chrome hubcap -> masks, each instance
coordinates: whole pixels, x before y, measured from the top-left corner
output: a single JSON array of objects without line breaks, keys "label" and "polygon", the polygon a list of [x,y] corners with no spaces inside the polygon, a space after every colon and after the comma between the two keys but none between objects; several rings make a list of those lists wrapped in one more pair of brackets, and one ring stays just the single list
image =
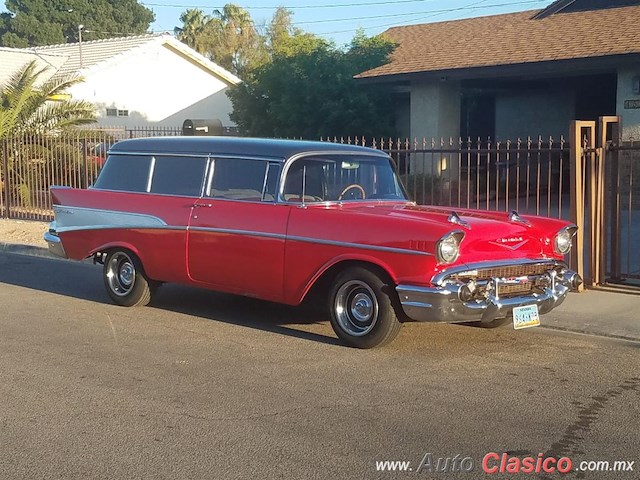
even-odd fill
[{"label": "chrome hubcap", "polygon": [[107,281],[109,287],[113,293],[119,296],[125,296],[130,293],[134,285],[135,281],[136,272],[134,264],[131,258],[125,252],[116,252],[110,259],[107,265],[106,273]]},{"label": "chrome hubcap", "polygon": [[365,282],[358,280],[352,280],[343,284],[339,289],[336,295],[334,305],[334,310],[335,316],[339,325],[347,334],[355,336],[364,336],[372,330],[376,323],[378,316],[378,303],[374,292]]}]

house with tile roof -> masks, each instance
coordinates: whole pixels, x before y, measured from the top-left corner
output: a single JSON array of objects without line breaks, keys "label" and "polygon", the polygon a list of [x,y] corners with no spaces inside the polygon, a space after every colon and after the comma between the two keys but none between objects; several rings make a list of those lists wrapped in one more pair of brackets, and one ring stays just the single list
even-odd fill
[{"label": "house with tile roof", "polygon": [[[97,106],[99,124],[111,126],[170,126],[181,127],[185,119],[220,119],[224,126],[234,126],[229,117],[233,107],[226,94],[227,88],[240,82],[237,77],[168,34],[149,34],[144,35],[21,49],[0,49],[0,78],[28,63],[30,59],[37,58],[40,64],[50,66],[51,75],[77,74],[83,76],[86,81],[72,87],[69,92],[73,98],[89,101]],[[12,63],[4,62],[11,57]]]},{"label": "house with tile roof", "polygon": [[355,76],[362,82],[386,83],[397,99],[396,123],[400,134],[409,137],[434,137],[510,139],[567,135],[571,120],[594,120],[603,115],[618,115],[622,117],[623,137],[640,140],[640,0],[557,0],[541,10],[391,28],[385,32],[385,36],[399,45],[388,63]]},{"label": "house with tile roof", "polygon": [[60,69],[67,59],[67,56],[52,54],[41,54],[12,48],[0,47],[0,85],[5,84],[13,74],[30,62],[35,61],[37,70],[46,70],[49,75],[42,75],[38,80],[43,82]]}]

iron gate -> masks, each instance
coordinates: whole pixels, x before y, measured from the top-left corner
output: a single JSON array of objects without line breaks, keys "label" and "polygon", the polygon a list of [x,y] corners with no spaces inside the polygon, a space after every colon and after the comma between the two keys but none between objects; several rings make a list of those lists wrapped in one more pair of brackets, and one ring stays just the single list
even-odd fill
[{"label": "iron gate", "polygon": [[580,227],[572,260],[588,285],[621,284],[640,287],[640,181],[640,142],[622,142],[620,117],[601,117],[598,123],[577,121],[572,124],[573,143],[582,147],[572,151],[571,219]]}]

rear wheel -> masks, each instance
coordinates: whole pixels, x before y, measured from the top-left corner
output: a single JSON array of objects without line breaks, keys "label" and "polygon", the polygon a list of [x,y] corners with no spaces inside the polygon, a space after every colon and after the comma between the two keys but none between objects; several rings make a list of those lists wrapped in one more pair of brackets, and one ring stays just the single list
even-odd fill
[{"label": "rear wheel", "polygon": [[130,307],[137,306],[143,306],[149,304],[155,289],[155,283],[149,280],[145,274],[140,261],[134,254],[126,250],[121,249],[117,249],[109,252],[104,262],[103,273],[104,281],[107,292],[112,300],[118,305]]},{"label": "rear wheel", "polygon": [[392,286],[368,269],[360,267],[351,267],[338,275],[332,285],[329,302],[331,317],[331,324],[338,337],[346,343],[357,348],[371,348],[383,345],[393,340],[399,331],[401,326],[394,309],[392,298],[395,292]]}]

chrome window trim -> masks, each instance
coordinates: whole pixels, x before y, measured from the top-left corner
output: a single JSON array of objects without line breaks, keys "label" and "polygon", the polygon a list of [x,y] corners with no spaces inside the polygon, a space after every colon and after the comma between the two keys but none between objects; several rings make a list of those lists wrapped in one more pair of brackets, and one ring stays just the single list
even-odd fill
[{"label": "chrome window trim", "polygon": [[[264,204],[273,204],[277,203],[277,197],[272,200],[264,200],[266,183],[270,165],[275,164],[279,164],[282,162],[276,161],[268,160],[263,157],[262,158],[238,155],[228,156],[211,155],[209,158],[213,165],[206,189],[202,195],[206,195],[207,199],[218,201],[219,200],[249,203]],[[212,185],[215,172],[215,166],[216,160],[228,160],[267,161],[263,176],[263,185],[261,193],[261,200],[259,201],[252,200],[234,199],[219,197],[215,197],[211,196]],[[279,187],[276,183],[276,189]]]},{"label": "chrome window trim", "polygon": [[212,158],[241,159],[267,161],[280,163],[284,163],[285,159],[275,156],[256,156],[234,155],[229,154],[201,153],[193,154],[189,153],[169,152],[147,151],[144,152],[140,151],[108,151],[106,155],[122,155],[145,156],[179,156],[193,158]]},{"label": "chrome window trim", "polygon": [[95,187],[91,187],[92,190],[96,190],[104,192],[121,193],[125,194],[146,195],[150,195],[166,197],[171,197],[188,198],[197,199],[201,197],[201,195],[182,195],[174,194],[154,193],[143,191],[133,191],[121,190],[107,189]]},{"label": "chrome window trim", "polygon": [[334,151],[318,150],[320,151],[308,151],[295,154],[286,159],[280,175],[278,190],[276,198],[277,203],[289,204],[305,206],[309,203],[315,205],[325,203],[334,203],[342,201],[308,202],[289,202],[285,200],[283,191],[286,177],[291,166],[294,162],[303,158],[311,156],[325,155],[334,156],[347,156],[370,157],[378,159],[385,159],[391,162],[393,171],[396,176],[402,192],[407,197],[404,199],[397,199],[391,201],[409,201],[404,187],[399,179],[392,159],[389,155],[382,151],[360,152],[338,150]]},{"label": "chrome window trim", "polygon": [[151,160],[148,174],[146,191],[147,193],[151,193],[152,182],[155,169],[156,158],[155,156],[151,156]]},{"label": "chrome window trim", "polygon": [[209,155],[207,158],[207,170],[206,185],[203,192],[201,190],[201,197],[205,196],[210,197],[211,195],[211,190],[214,172],[215,172],[215,159]]},{"label": "chrome window trim", "polygon": [[197,195],[187,195],[160,193],[151,192],[153,177],[155,170],[156,156],[175,157],[181,157],[203,159],[207,162],[210,157],[201,155],[183,154],[168,154],[162,153],[158,154],[154,154],[138,152],[130,153],[132,152],[118,152],[113,154],[116,155],[150,156],[150,165],[147,178],[146,191],[141,191],[110,189],[101,188],[94,185],[88,187],[91,189],[108,192],[143,194],[189,198],[199,198],[203,196],[203,188],[206,179],[208,164],[205,167],[205,171],[204,176],[201,182],[199,191]]}]

